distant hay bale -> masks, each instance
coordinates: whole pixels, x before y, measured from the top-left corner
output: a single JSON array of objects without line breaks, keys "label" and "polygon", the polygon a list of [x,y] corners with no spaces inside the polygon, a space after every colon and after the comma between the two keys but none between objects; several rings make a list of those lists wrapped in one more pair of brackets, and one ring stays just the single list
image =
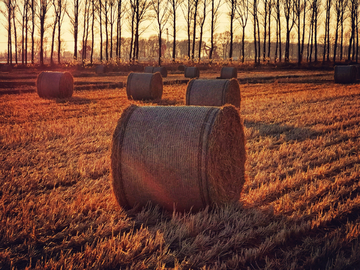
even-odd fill
[{"label": "distant hay bale", "polygon": [[357,78],[357,68],[353,65],[341,65],[339,66],[335,66],[334,75],[335,84],[336,83],[355,83]]},{"label": "distant hay bale", "polygon": [[200,77],[200,72],[198,68],[196,67],[185,67],[185,77],[188,78],[196,78]]},{"label": "distant hay bale", "polygon": [[144,68],[144,72],[147,73],[153,73],[153,67],[151,66],[147,66]]},{"label": "distant hay bale", "polygon": [[187,86],[186,95],[186,105],[213,106],[222,106],[226,104],[230,104],[235,106],[236,108],[240,108],[241,97],[239,84],[237,79],[194,79],[189,82]]},{"label": "distant hay bale", "polygon": [[126,88],[128,99],[140,100],[153,99],[157,99],[162,97],[163,88],[163,84],[162,77],[159,72],[154,73],[131,73],[128,75]]},{"label": "distant hay bale", "polygon": [[167,71],[166,67],[157,67],[147,66],[146,68],[145,66],[144,72],[147,73],[153,73],[160,72],[160,73],[163,78],[166,77],[167,77]]},{"label": "distant hay bale", "polygon": [[103,74],[107,72],[107,69],[105,65],[98,65],[97,67],[96,65],[95,72],[97,74]]},{"label": "distant hay bale", "polygon": [[184,65],[179,65],[178,68],[179,71],[185,71],[186,66]]},{"label": "distant hay bale", "polygon": [[37,85],[37,92],[40,97],[45,98],[68,98],[72,96],[74,87],[74,83],[73,76],[68,72],[55,72],[45,71],[41,72],[37,78],[36,87]]},{"label": "distant hay bale", "polygon": [[149,201],[153,202],[170,211],[176,209],[177,211],[200,210],[208,205],[221,204],[238,201],[245,181],[245,162],[246,158],[243,126],[238,110],[232,106],[217,107],[191,106],[153,106],[139,107],[131,104],[122,114],[113,135],[111,159],[112,183],[114,194],[119,204],[125,209],[130,209],[138,206],[142,207]]},{"label": "distant hay bale", "polygon": [[234,67],[222,67],[220,74],[220,78],[222,79],[226,79],[237,78],[237,69]]}]

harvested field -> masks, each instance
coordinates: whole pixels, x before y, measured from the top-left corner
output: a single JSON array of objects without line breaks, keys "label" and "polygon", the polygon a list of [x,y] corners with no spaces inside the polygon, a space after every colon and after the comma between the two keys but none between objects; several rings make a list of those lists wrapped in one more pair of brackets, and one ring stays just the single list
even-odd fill
[{"label": "harvested field", "polygon": [[[180,269],[357,269],[360,264],[360,95],[360,85],[340,85],[326,80],[334,77],[330,73],[319,76],[269,80],[265,83],[243,82],[240,86],[242,98],[241,111],[247,142],[246,181],[238,204],[203,210],[197,213],[168,213],[150,204],[139,213],[125,212],[118,205],[111,189],[110,178],[110,155],[112,135],[122,111],[129,105],[184,105],[186,84],[164,86],[162,99],[149,102],[128,101],[125,88],[84,91],[75,91],[72,98],[47,100],[39,98],[36,93],[0,96],[0,162],[0,268],[83,269],[148,269],[171,268]],[[324,81],[318,81],[323,75]]]}]

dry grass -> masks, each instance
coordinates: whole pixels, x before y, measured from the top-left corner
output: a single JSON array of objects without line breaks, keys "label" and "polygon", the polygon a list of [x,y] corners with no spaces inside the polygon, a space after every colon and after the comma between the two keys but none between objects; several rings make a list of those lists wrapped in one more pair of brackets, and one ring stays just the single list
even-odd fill
[{"label": "dry grass", "polygon": [[[144,269],[148,268],[209,269],[353,269],[359,268],[360,236],[360,141],[360,88],[356,85],[273,83],[241,85],[242,101],[241,107],[247,141],[248,157],[246,167],[248,178],[238,205],[205,210],[195,214],[169,214],[152,205],[148,206],[139,213],[126,213],[119,208],[110,188],[110,151],[112,134],[123,109],[129,105],[125,89],[75,92],[73,98],[58,100],[41,100],[36,93],[0,96],[0,184],[0,268],[80,269],[84,268],[99,269]],[[145,104],[183,105],[186,85],[164,87],[163,100]],[[141,105],[145,102],[131,102]]]}]

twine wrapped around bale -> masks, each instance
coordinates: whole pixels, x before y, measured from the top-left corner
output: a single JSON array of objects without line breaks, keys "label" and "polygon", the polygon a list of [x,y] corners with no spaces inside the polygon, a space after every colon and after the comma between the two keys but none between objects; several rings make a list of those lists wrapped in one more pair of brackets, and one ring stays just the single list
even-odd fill
[{"label": "twine wrapped around bale", "polygon": [[156,67],[148,66],[144,68],[144,72],[147,73],[153,73],[160,72],[160,73],[163,78],[166,77],[167,77],[167,71],[166,67]]},{"label": "twine wrapped around bale", "polygon": [[96,65],[95,72],[97,74],[103,74],[107,72],[107,69],[105,65],[98,65],[97,67]]},{"label": "twine wrapped around bale", "polygon": [[131,73],[128,75],[126,88],[128,99],[140,100],[153,99],[158,99],[162,97],[163,88],[163,84],[162,77],[159,72],[154,73]]},{"label": "twine wrapped around bale", "polygon": [[200,72],[198,68],[196,67],[185,67],[184,74],[186,78],[199,78],[200,76]]},{"label": "twine wrapped around bale", "polygon": [[357,78],[357,68],[353,65],[342,65],[338,66],[335,66],[334,77],[335,83],[355,83]]},{"label": "twine wrapped around bale", "polygon": [[193,79],[188,83],[186,93],[186,105],[214,106],[222,106],[226,104],[230,104],[235,106],[236,108],[240,108],[241,99],[239,83],[238,83],[237,79]]},{"label": "twine wrapped around bale", "polygon": [[197,211],[208,205],[221,204],[238,201],[245,181],[245,162],[246,158],[243,125],[237,109],[230,105],[221,107],[179,106],[152,106],[140,107],[131,104],[122,114],[113,135],[111,159],[112,183],[114,194],[120,206],[126,209],[143,206],[150,201],[168,210],[187,211],[191,209]]},{"label": "twine wrapped around bale", "polygon": [[220,79],[226,79],[237,78],[237,69],[234,67],[222,67],[220,74]]},{"label": "twine wrapped around bale", "polygon": [[72,96],[74,87],[74,83],[73,76],[68,72],[54,72],[44,71],[38,75],[36,84],[37,88],[37,92],[40,97],[47,98],[68,98]]}]

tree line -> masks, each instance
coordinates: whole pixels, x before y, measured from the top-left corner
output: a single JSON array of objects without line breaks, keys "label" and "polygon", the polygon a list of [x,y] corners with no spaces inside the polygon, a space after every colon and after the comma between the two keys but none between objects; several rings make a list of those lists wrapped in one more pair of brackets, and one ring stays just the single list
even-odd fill
[{"label": "tree line", "polygon": [[[64,31],[62,27],[65,16],[70,21],[74,44],[73,59],[94,62],[95,39],[101,39],[97,58],[101,61],[128,59],[134,62],[139,60],[140,37],[149,30],[150,25],[155,26],[157,32],[158,64],[163,62],[164,31],[170,32],[172,51],[170,58],[175,61],[177,57],[177,33],[181,30],[186,31],[186,57],[192,61],[201,61],[207,51],[206,59],[213,59],[219,42],[217,33],[220,20],[227,21],[227,29],[220,29],[226,33],[227,50],[225,58],[233,61],[235,44],[238,45],[237,59],[242,62],[251,58],[255,63],[266,62],[290,62],[290,47],[296,43],[297,57],[296,61],[300,64],[304,61],[311,62],[326,61],[358,61],[359,32],[358,28],[359,0],[0,0],[0,8],[7,33],[7,62],[11,64],[21,62],[22,64],[35,63],[35,55],[39,57],[40,65],[44,65],[44,45],[45,33],[51,38],[50,63],[61,63],[62,35]],[[124,55],[124,40],[122,36],[125,31],[130,33],[126,51],[129,55]],[[249,39],[252,43],[251,55],[244,52]],[[205,32],[210,36],[208,46],[204,41]],[[185,23],[179,25],[180,20]]]}]

